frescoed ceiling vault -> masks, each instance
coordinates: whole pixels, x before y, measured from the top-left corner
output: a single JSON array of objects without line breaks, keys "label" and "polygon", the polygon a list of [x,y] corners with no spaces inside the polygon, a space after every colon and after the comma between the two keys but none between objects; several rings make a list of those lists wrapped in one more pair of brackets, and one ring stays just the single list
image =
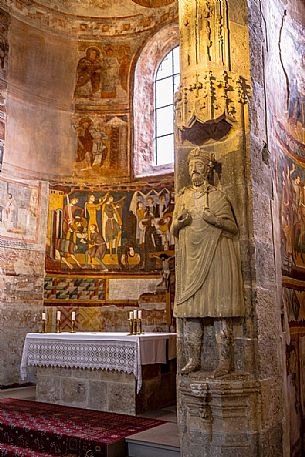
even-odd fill
[{"label": "frescoed ceiling vault", "polygon": [[[159,23],[168,23],[177,18],[178,6],[178,0],[62,0],[0,0],[0,7],[27,22],[34,24],[40,28],[51,29],[67,35],[80,36],[88,35],[88,32],[98,35],[115,35],[118,33],[126,34],[154,28]],[[115,30],[110,25],[116,22]],[[122,27],[118,26],[122,23]]]}]

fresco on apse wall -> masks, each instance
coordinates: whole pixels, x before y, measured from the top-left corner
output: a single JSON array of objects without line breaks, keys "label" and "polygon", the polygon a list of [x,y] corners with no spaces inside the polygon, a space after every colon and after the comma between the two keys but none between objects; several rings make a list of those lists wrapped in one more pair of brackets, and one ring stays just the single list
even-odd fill
[{"label": "fresco on apse wall", "polygon": [[44,303],[60,303],[65,302],[82,303],[90,301],[90,303],[95,302],[101,302],[106,299],[106,280],[102,278],[91,278],[87,277],[83,278],[74,278],[67,276],[58,276],[54,277],[46,276],[44,284]]},{"label": "fresco on apse wall", "polygon": [[167,188],[153,189],[138,189],[134,191],[122,190],[92,191],[51,189],[49,197],[48,241],[47,247],[46,266],[47,272],[74,271],[90,271],[94,270],[98,273],[116,272],[148,272],[160,267],[159,255],[165,252],[172,256],[174,242],[170,229],[174,204],[172,190]]},{"label": "fresco on apse wall", "polygon": [[128,115],[121,116],[105,115],[101,116],[95,115],[87,115],[79,116],[75,117],[74,125],[77,137],[75,160],[73,166],[73,174],[85,178],[104,176],[124,176],[128,175],[129,166],[128,149]]},{"label": "fresco on apse wall", "polygon": [[300,290],[300,283],[295,283],[291,282],[290,284],[287,279],[288,283],[283,287],[283,300],[286,309],[289,322],[298,322],[305,321],[305,290]]},{"label": "fresco on apse wall", "polygon": [[6,124],[6,109],[7,87],[6,78],[7,80],[8,58],[9,49],[8,40],[9,16],[5,12],[0,9],[0,169],[1,171],[4,155],[5,134]]},{"label": "fresco on apse wall", "polygon": [[278,157],[277,169],[279,184],[278,188],[280,195],[281,228],[282,246],[282,265],[283,273],[290,276],[299,275],[305,280],[305,163],[300,159],[295,158],[291,155],[287,155],[280,153]]},{"label": "fresco on apse wall", "polygon": [[0,179],[0,236],[3,238],[13,240],[20,240],[30,242],[37,242],[40,220],[40,205],[41,193],[40,186],[36,186],[7,181]]},{"label": "fresco on apse wall", "polygon": [[283,28],[283,42],[286,46],[282,46],[282,61],[287,81],[287,106],[285,110],[286,114],[286,129],[294,138],[304,144],[305,138],[305,76],[304,72],[305,60],[305,43],[303,30],[303,26],[295,22],[293,27],[288,26]]},{"label": "fresco on apse wall", "polygon": [[89,46],[85,43],[80,43],[80,49],[79,50],[81,57],[78,62],[76,71],[75,100],[84,99],[85,103],[89,98],[91,102],[99,103],[104,99],[122,99],[127,102],[129,67],[130,67],[131,53],[130,48],[127,44],[99,43]]}]

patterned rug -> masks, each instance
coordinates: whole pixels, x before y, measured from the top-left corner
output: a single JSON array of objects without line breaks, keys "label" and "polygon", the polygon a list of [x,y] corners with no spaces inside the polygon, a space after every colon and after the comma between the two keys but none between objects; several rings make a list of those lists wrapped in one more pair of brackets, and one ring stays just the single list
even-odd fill
[{"label": "patterned rug", "polygon": [[159,425],[165,422],[157,420],[130,416],[54,405],[38,402],[6,398],[0,400],[0,456],[32,456],[49,455],[53,456],[106,457],[107,453],[107,447],[122,440],[126,437]]}]

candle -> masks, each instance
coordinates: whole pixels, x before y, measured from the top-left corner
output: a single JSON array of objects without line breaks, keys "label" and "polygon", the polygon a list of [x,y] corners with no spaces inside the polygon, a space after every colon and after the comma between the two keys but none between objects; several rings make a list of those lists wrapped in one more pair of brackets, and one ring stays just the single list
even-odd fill
[{"label": "candle", "polygon": [[61,311],[57,311],[57,320],[59,321],[61,318]]},{"label": "candle", "polygon": [[142,319],[142,310],[139,310],[138,313],[138,318],[141,319]]},{"label": "candle", "polygon": [[132,320],[133,318],[133,313],[131,310],[129,313],[129,320]]},{"label": "candle", "polygon": [[137,319],[137,310],[134,310],[133,313],[133,318],[136,319]]},{"label": "candle", "polygon": [[76,319],[76,312],[74,311],[72,311],[72,321],[75,321]]},{"label": "candle", "polygon": [[46,320],[46,313],[44,312],[42,312],[42,319],[43,321]]}]

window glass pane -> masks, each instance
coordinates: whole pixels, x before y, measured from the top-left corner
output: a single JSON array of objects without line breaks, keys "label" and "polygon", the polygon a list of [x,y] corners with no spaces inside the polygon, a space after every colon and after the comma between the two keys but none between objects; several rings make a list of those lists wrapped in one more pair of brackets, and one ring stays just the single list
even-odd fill
[{"label": "window glass pane", "polygon": [[171,163],[174,161],[174,134],[167,136],[159,138],[156,139],[156,161],[157,165],[161,165]]},{"label": "window glass pane", "polygon": [[156,135],[157,137],[168,134],[173,132],[173,105],[167,107],[156,110]]},{"label": "window glass pane", "polygon": [[176,93],[179,87],[180,81],[180,75],[175,75],[174,78],[174,93]]},{"label": "window glass pane", "polygon": [[174,73],[180,73],[180,49],[178,45],[173,51],[174,70]]},{"label": "window glass pane", "polygon": [[172,77],[170,77],[156,82],[156,88],[155,86],[156,94],[156,108],[163,106],[168,105],[173,103],[173,81]]},{"label": "window glass pane", "polygon": [[172,57],[172,50],[171,52],[167,54],[167,55],[161,63],[157,72],[156,76],[156,80],[166,77],[172,74],[173,70]]}]

